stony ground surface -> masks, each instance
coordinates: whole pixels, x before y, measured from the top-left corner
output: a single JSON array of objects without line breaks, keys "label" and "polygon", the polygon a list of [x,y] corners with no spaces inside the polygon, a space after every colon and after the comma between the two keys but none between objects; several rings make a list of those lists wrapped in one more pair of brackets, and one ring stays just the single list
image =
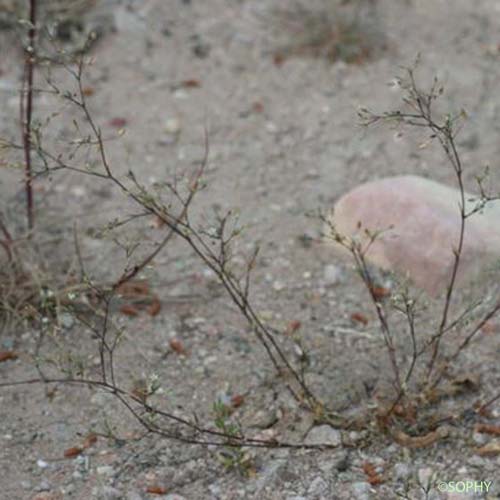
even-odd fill
[{"label": "stony ground surface", "polygon": [[[298,3],[271,1],[189,0],[102,2],[91,26],[104,25],[103,34],[91,48],[93,63],[84,73],[91,111],[107,138],[108,159],[119,176],[131,169],[148,186],[193,168],[203,158],[204,129],[208,130],[210,150],[205,189],[196,200],[195,214],[202,220],[213,206],[238,209],[246,228],[236,252],[245,253],[258,241],[261,245],[252,298],[263,318],[280,330],[295,320],[309,353],[309,382],[337,410],[353,413],[370,408],[389,369],[374,311],[350,263],[336,258],[328,247],[315,241],[322,227],[308,212],[331,207],[339,196],[362,182],[390,175],[419,174],[451,185],[454,176],[438,148],[418,148],[425,136],[400,134],[384,128],[365,130],[357,126],[356,109],[361,105],[383,111],[399,105],[401,96],[390,82],[421,53],[421,81],[430,82],[435,74],[447,85],[442,107],[467,110],[469,118],[459,140],[468,184],[490,164],[493,184],[500,185],[500,98],[496,89],[500,74],[499,4],[494,0],[376,0],[361,12],[362,43],[374,49],[368,58],[367,50],[334,62],[328,49],[317,58],[303,47],[311,26],[303,15],[288,17]],[[333,450],[252,450],[253,469],[250,478],[224,468],[216,449],[186,445],[149,435],[139,440],[142,428],[113,397],[94,388],[60,385],[46,389],[38,384],[0,390],[0,499],[238,499],[462,498],[461,494],[438,491],[439,482],[473,480],[484,489],[464,497],[497,499],[500,495],[500,457],[478,455],[475,449],[495,439],[473,431],[474,421],[460,421],[450,428],[448,439],[420,449],[405,448],[382,434],[324,428],[311,430],[312,418],[298,408],[275,375],[262,349],[214,279],[180,242],[173,243],[146,276],[162,304],[160,315],[130,318],[118,313],[113,319],[126,330],[116,357],[117,375],[127,389],[145,374],[157,373],[168,407],[212,426],[214,401],[236,395],[245,395],[235,414],[252,436],[266,431],[294,443],[318,437],[338,446]],[[94,179],[62,172],[37,182],[38,214],[43,256],[55,270],[67,270],[75,261],[72,227],[76,220],[84,263],[92,276],[115,277],[124,264],[123,254],[109,241],[97,238],[91,229],[132,210],[115,189]],[[455,414],[479,399],[492,397],[500,382],[498,332],[493,325],[461,360],[460,372],[480,375],[480,391],[447,401],[438,412]],[[0,135],[17,140],[21,53],[11,31],[0,31]],[[38,376],[27,356],[35,350],[37,332],[25,325],[18,331],[1,331],[1,349],[20,352],[20,358],[0,363],[0,381],[26,379]],[[53,95],[42,93],[35,99],[37,118],[42,120],[56,109],[62,114],[52,119],[46,141],[56,149],[73,137],[74,109],[58,104]],[[95,370],[99,358],[85,329],[68,316],[56,341]],[[2,208],[14,228],[22,223],[22,196],[18,170],[3,169],[0,184]],[[116,438],[101,438],[77,457],[64,458],[64,451],[81,444],[90,431],[104,434],[107,428]],[[334,4],[325,0],[306,4],[315,12],[337,17]],[[51,74],[60,89],[71,89],[74,82],[60,66]],[[156,228],[137,223],[135,230],[144,243],[154,244]],[[439,303],[431,300],[421,326],[425,332]],[[495,291],[495,280],[476,285],[482,295]],[[366,464],[371,464],[382,484],[370,485]],[[472,287],[459,293],[456,308],[476,289]],[[176,354],[171,339],[182,343],[186,353]],[[500,409],[493,405],[491,424],[498,424]],[[127,133],[117,140],[117,129],[124,127]],[[408,342],[401,326],[401,347]],[[292,359],[298,352],[285,347]]]}]

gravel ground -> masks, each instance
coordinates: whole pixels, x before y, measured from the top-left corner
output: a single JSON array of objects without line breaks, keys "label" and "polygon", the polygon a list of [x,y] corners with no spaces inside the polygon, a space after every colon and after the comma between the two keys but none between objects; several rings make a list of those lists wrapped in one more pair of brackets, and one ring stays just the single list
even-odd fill
[{"label": "gravel ground", "polygon": [[[256,265],[252,299],[262,318],[280,331],[295,321],[309,357],[308,379],[321,398],[337,410],[351,415],[373,410],[390,370],[372,304],[349,260],[338,259],[329,246],[317,241],[322,225],[306,214],[331,207],[339,196],[364,181],[397,174],[419,174],[451,185],[455,177],[438,148],[419,148],[423,135],[398,133],[383,126],[367,130],[358,127],[356,111],[360,105],[382,111],[398,107],[401,95],[393,79],[421,53],[420,77],[427,84],[436,74],[447,86],[442,107],[467,110],[469,118],[458,140],[469,186],[489,163],[493,185],[500,186],[500,100],[496,85],[500,77],[500,6],[496,0],[373,0],[361,10],[354,42],[328,43],[312,49],[306,42],[330,18],[341,24],[353,19],[352,6],[337,7],[327,0],[301,3],[318,16],[306,17],[293,1],[252,0],[152,1],[104,1],[80,19],[84,30],[89,26],[101,32],[90,53],[94,60],[85,73],[90,110],[109,140],[106,152],[116,174],[123,177],[130,168],[147,187],[193,168],[204,156],[204,129],[208,130],[210,152],[206,175],[208,187],[198,195],[193,214],[203,221],[211,208],[236,209],[247,228],[235,248],[238,258],[259,242],[261,251]],[[213,402],[242,394],[243,402],[233,414],[251,434],[297,442],[328,442],[336,446],[327,450],[250,450],[251,475],[224,468],[219,449],[188,445],[147,435],[117,399],[92,387],[26,385],[0,389],[0,498],[11,499],[271,499],[500,498],[500,455],[478,455],[477,448],[495,442],[494,436],[474,431],[474,417],[459,419],[450,426],[447,439],[419,449],[404,447],[375,429],[349,431],[325,426],[312,428],[312,417],[299,407],[278,379],[262,348],[214,278],[179,241],[174,241],[145,275],[162,304],[159,315],[112,316],[125,333],[116,355],[117,377],[128,388],[146,374],[157,373],[163,391],[156,397],[174,411],[213,425]],[[73,224],[79,232],[82,257],[91,276],[116,277],[126,261],[114,242],[96,237],[94,228],[131,210],[116,189],[92,178],[61,172],[36,182],[41,251],[48,265],[64,271],[75,262]],[[458,372],[480,376],[479,388],[443,402],[436,411],[440,415],[457,415],[480,399],[492,398],[499,384],[498,358],[500,329],[495,325],[461,359]],[[18,96],[22,56],[6,21],[0,36],[0,136],[18,139]],[[36,350],[38,333],[25,324],[16,330],[2,329],[0,350],[16,350],[20,358],[0,363],[0,381],[23,380],[38,376],[28,356]],[[68,352],[81,357],[95,374],[99,359],[86,329],[68,316],[58,336],[41,349],[45,356]],[[44,92],[35,99],[36,118],[42,120],[56,109],[61,113],[51,121],[46,143],[56,149],[71,139],[74,112]],[[0,181],[1,208],[14,228],[22,223],[22,194],[17,171],[5,168]],[[457,294],[456,308],[473,294],[494,294],[496,281],[489,279]],[[157,240],[149,224],[139,222],[120,238],[134,238],[135,230],[146,247]],[[51,74],[60,89],[71,89],[74,82],[60,65]],[[92,431],[100,436],[79,455],[65,458],[64,451],[81,445]],[[428,310],[420,325],[426,330],[440,301],[427,301]],[[500,407],[492,405],[489,425],[499,425]],[[463,481],[473,481],[474,492],[462,493]],[[285,343],[287,354],[295,361],[301,354]],[[407,340],[402,332],[398,342],[404,350]],[[45,85],[39,72],[36,85]]]}]

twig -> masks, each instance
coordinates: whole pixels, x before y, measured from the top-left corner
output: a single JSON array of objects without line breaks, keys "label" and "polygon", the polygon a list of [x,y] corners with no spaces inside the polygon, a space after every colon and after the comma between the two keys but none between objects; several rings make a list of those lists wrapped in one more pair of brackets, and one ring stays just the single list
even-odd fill
[{"label": "twig", "polygon": [[23,89],[21,95],[21,124],[23,132],[23,143],[25,159],[25,183],[28,228],[31,232],[34,226],[34,208],[32,184],[31,140],[31,129],[33,106],[33,90],[34,70],[36,55],[35,41],[36,33],[36,22],[37,0],[30,0],[30,26],[28,34],[28,45],[25,49],[25,66],[23,80]]}]

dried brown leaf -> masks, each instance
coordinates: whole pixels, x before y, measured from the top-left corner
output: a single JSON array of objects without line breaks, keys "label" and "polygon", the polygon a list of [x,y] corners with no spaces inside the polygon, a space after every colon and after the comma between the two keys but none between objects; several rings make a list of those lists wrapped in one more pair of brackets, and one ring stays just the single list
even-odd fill
[{"label": "dried brown leaf", "polygon": [[389,297],[391,294],[391,289],[380,286],[373,286],[371,289],[372,294],[376,301],[380,301],[384,299]]},{"label": "dried brown leaf", "polygon": [[367,325],[369,322],[368,318],[363,314],[359,312],[354,312],[356,313],[351,314],[351,319],[353,322],[360,323],[364,325]]},{"label": "dried brown leaf", "polygon": [[500,442],[496,441],[491,441],[493,442],[488,443],[481,447],[476,449],[476,453],[481,456],[495,456],[500,454]]},{"label": "dried brown leaf", "polygon": [[116,118],[112,118],[109,122],[109,125],[116,128],[122,128],[127,125],[127,119],[122,117],[114,117]]},{"label": "dried brown leaf", "polygon": [[285,55],[282,53],[275,53],[273,56],[273,62],[275,66],[280,67],[283,65],[286,59]]},{"label": "dried brown leaf", "polygon": [[86,437],[84,441],[83,440],[83,445],[82,445],[84,449],[88,448],[92,446],[96,443],[98,438],[96,434],[92,433],[89,433]]},{"label": "dried brown leaf", "polygon": [[73,458],[79,455],[83,452],[83,448],[79,447],[73,447],[66,449],[64,452],[64,457],[67,458]]},{"label": "dried brown leaf", "polygon": [[376,485],[381,484],[384,482],[382,477],[376,470],[376,469],[375,465],[369,462],[364,462],[362,466],[363,470],[367,477],[368,482],[372,485]]},{"label": "dried brown leaf", "polygon": [[405,404],[397,404],[394,408],[394,414],[404,419],[409,423],[412,424],[416,423],[417,410],[415,405],[410,403]]},{"label": "dried brown leaf", "polygon": [[364,462],[362,466],[364,473],[368,476],[370,476],[377,475],[374,464],[373,464],[369,462]]},{"label": "dried brown leaf", "polygon": [[243,395],[239,394],[236,394],[231,397],[231,404],[233,408],[237,408],[243,404],[244,400],[245,399]]},{"label": "dried brown leaf", "polygon": [[287,324],[285,332],[286,335],[290,335],[294,333],[300,329],[302,324],[301,321],[297,320],[292,320]]},{"label": "dried brown leaf", "polygon": [[133,317],[137,316],[139,313],[139,309],[136,307],[130,304],[126,304],[122,306],[121,305],[120,312],[128,316]]},{"label": "dried brown leaf", "polygon": [[82,93],[85,97],[89,97],[95,94],[95,89],[92,87],[90,86],[86,86],[82,88]]},{"label": "dried brown leaf", "polygon": [[123,284],[119,286],[117,291],[121,295],[126,298],[142,298],[149,295],[149,286],[147,282],[143,281],[130,281]]},{"label": "dried brown leaf", "polygon": [[197,88],[201,87],[201,83],[199,80],[195,79],[188,79],[181,82],[181,86],[185,88]]},{"label": "dried brown leaf", "polygon": [[474,428],[476,432],[500,436],[500,425],[484,424],[479,423],[481,424],[476,424]]},{"label": "dried brown leaf", "polygon": [[181,340],[177,339],[178,338],[174,338],[169,341],[169,345],[172,350],[176,353],[180,355],[184,355],[186,354],[186,350]]},{"label": "dried brown leaf", "polygon": [[402,446],[409,448],[422,448],[430,446],[438,441],[443,438],[447,437],[449,432],[446,427],[441,427],[433,431],[432,431],[422,436],[411,436],[407,434],[402,431],[397,431],[393,432],[393,436],[396,442]]},{"label": "dried brown leaf", "polygon": [[3,362],[9,360],[15,360],[20,356],[14,351],[0,351],[0,362]]},{"label": "dried brown leaf", "polygon": [[147,306],[146,310],[147,312],[150,316],[154,316],[158,315],[161,309],[161,303],[158,297],[154,296],[151,301],[151,303]]},{"label": "dried brown leaf", "polygon": [[263,113],[264,109],[264,106],[262,102],[258,101],[257,101],[252,104],[252,108],[253,112],[258,113],[258,114]]},{"label": "dried brown leaf", "polygon": [[151,485],[146,488],[146,492],[151,494],[164,495],[167,493],[167,489],[164,487],[157,485]]}]

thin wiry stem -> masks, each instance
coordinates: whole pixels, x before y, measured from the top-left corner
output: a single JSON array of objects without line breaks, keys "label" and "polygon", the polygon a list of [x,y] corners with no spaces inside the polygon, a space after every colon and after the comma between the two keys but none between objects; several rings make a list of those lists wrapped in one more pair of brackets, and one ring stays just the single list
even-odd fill
[{"label": "thin wiry stem", "polygon": [[[82,139],[85,144],[96,149],[99,156],[101,168],[99,172],[87,171],[68,165],[61,155],[52,155],[43,148],[40,137],[36,144],[37,150],[49,172],[55,169],[48,167],[47,159],[55,163],[57,169],[67,168],[91,175],[95,175],[116,185],[123,194],[142,208],[144,214],[149,214],[157,218],[166,229],[166,234],[159,244],[141,260],[129,269],[125,269],[120,277],[109,286],[99,287],[89,282],[89,290],[93,291],[104,311],[99,317],[99,323],[94,325],[80,318],[93,333],[99,342],[99,356],[101,368],[101,383],[115,387],[113,354],[117,345],[118,333],[113,342],[107,334],[108,330],[115,327],[110,322],[110,303],[115,292],[119,291],[120,286],[132,280],[151,263],[175,236],[180,237],[209,268],[214,272],[234,303],[246,319],[280,375],[287,374],[294,383],[286,382],[288,388],[299,402],[306,402],[308,407],[317,410],[320,404],[304,380],[304,375],[296,370],[277,341],[272,330],[263,323],[249,301],[250,273],[255,263],[256,253],[251,258],[243,281],[232,274],[229,265],[231,258],[231,243],[238,232],[229,232],[227,218],[220,221],[217,236],[220,244],[215,248],[211,245],[203,231],[194,228],[189,219],[189,209],[195,196],[202,187],[202,179],[208,159],[208,135],[205,130],[205,153],[200,165],[188,183],[186,195],[178,189],[176,179],[167,186],[173,196],[181,205],[177,213],[150,194],[147,189],[140,184],[131,171],[128,176],[128,182],[117,177],[109,163],[101,130],[95,121],[88,107],[82,81],[84,63],[82,57],[75,68],[65,66],[75,79],[78,87],[77,94],[62,93],[52,84],[55,93],[68,101],[82,112],[85,122],[90,128],[90,134]],[[143,402],[145,411],[169,418],[158,409],[149,407]],[[161,428],[148,427],[149,430],[162,434]],[[117,391],[113,392],[121,399],[123,395]],[[135,417],[141,416],[134,412]]]},{"label": "thin wiry stem", "polygon": [[30,10],[29,14],[30,22],[30,26],[28,34],[28,45],[25,49],[25,66],[23,80],[23,87],[20,98],[21,108],[21,123],[23,134],[23,143],[25,159],[25,185],[27,209],[27,216],[28,228],[31,232],[34,226],[34,207],[32,181],[33,180],[31,150],[31,143],[33,104],[33,92],[34,70],[36,59],[36,51],[35,47],[36,29],[37,0],[30,0]]},{"label": "thin wiry stem", "polygon": [[[84,385],[104,390],[114,395],[132,414],[142,426],[152,433],[188,444],[199,444],[207,446],[257,447],[264,448],[285,448],[308,449],[337,448],[339,446],[324,444],[306,444],[264,439],[250,438],[243,435],[231,434],[204,427],[183,417],[164,411],[145,402],[139,397],[119,387],[114,383],[97,379],[75,378],[70,377],[66,378],[41,378],[21,380],[13,382],[0,382],[0,388],[4,388],[37,384],[65,384]],[[156,414],[192,430],[197,435],[210,437],[204,439],[183,434],[176,430],[168,430],[144,417],[142,412],[137,409],[134,404],[146,414]]]}]

